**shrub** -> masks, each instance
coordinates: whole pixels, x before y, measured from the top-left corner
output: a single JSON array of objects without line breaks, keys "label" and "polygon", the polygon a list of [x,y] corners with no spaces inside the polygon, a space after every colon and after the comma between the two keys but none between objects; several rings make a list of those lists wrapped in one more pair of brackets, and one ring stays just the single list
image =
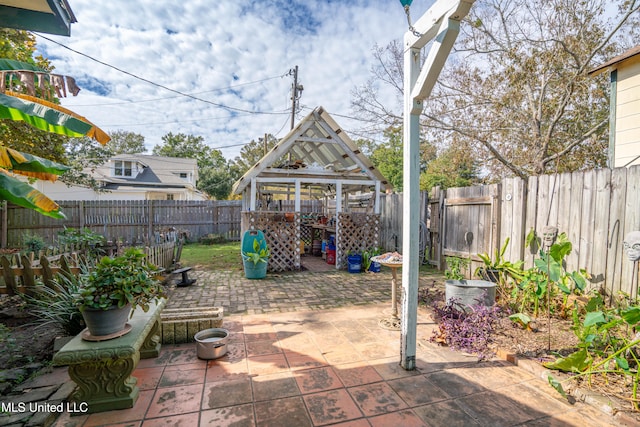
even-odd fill
[{"label": "shrub", "polygon": [[79,278],[74,276],[62,273],[57,275],[50,287],[44,286],[40,286],[36,287],[33,295],[21,294],[31,312],[37,319],[35,323],[40,327],[53,325],[61,328],[67,335],[74,336],[81,332],[85,327],[84,320],[76,302],[75,295],[80,290]]},{"label": "shrub", "polygon": [[496,306],[489,307],[482,305],[475,305],[467,308],[454,299],[450,299],[445,305],[440,302],[433,305],[439,324],[429,341],[447,345],[452,349],[477,355],[480,360],[495,356],[489,347],[494,326],[499,317],[500,308]]},{"label": "shrub", "polygon": [[32,252],[37,253],[46,247],[44,240],[41,236],[34,234],[24,233],[22,237],[23,243],[23,247],[26,252]]},{"label": "shrub", "polygon": [[220,234],[208,234],[199,238],[199,243],[206,245],[209,245],[225,243],[229,241],[228,240],[224,235]]}]

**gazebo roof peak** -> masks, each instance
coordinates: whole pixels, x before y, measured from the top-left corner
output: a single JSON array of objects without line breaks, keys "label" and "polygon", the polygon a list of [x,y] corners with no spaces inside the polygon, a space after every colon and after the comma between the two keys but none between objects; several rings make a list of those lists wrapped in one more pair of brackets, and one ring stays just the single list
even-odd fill
[{"label": "gazebo roof peak", "polygon": [[265,179],[277,177],[280,182],[284,176],[294,179],[305,179],[310,182],[313,176],[345,181],[352,185],[360,180],[365,184],[378,181],[385,189],[391,190],[392,186],[387,180],[323,107],[319,106],[306,116],[261,159],[242,176],[233,186],[233,194],[240,194],[251,182],[254,178],[261,177]]}]

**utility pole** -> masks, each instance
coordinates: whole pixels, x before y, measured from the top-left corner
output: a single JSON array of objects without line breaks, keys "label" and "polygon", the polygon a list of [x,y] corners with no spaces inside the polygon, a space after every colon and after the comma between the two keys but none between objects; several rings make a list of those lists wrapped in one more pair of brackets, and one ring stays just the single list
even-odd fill
[{"label": "utility pole", "polygon": [[263,150],[265,157],[267,153],[267,133],[264,134],[263,145]]},{"label": "utility pole", "polygon": [[298,84],[298,67],[296,64],[295,68],[291,69],[289,73],[291,75],[293,75],[294,80],[292,86],[292,93],[291,97],[292,103],[291,116],[291,120],[290,129],[294,129],[295,119],[295,115],[297,108],[298,101],[304,88],[302,84]]}]

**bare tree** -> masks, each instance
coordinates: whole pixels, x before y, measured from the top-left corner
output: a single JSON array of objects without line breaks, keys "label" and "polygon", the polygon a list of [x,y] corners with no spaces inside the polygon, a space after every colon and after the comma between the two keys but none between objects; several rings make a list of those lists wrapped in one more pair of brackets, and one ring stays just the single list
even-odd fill
[{"label": "bare tree", "polygon": [[[428,140],[446,145],[464,143],[477,150],[476,157],[488,160],[484,167],[497,178],[506,175],[526,176],[554,171],[568,171],[597,167],[605,164],[608,141],[608,100],[609,84],[606,76],[591,77],[587,74],[590,69],[629,48],[638,30],[640,0],[477,0],[466,20],[461,25],[461,32],[452,55],[422,113]],[[373,50],[378,63],[368,84],[354,91],[354,108],[363,117],[386,125],[388,121],[399,122],[401,107],[381,105],[378,94],[383,86],[402,93],[402,49],[400,43],[394,42],[382,49]]]}]

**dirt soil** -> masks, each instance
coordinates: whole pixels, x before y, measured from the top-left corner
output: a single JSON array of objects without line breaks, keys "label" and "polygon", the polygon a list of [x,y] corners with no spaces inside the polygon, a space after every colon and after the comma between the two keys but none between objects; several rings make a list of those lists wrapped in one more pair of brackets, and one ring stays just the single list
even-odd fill
[{"label": "dirt soil", "polygon": [[[55,337],[61,335],[61,331],[54,327],[38,327],[34,324],[35,318],[25,309],[24,304],[18,296],[12,296],[0,295],[0,354],[0,383],[4,381],[16,383],[23,379],[49,362],[53,354],[53,344]],[[5,387],[0,390],[6,392],[9,388]],[[14,369],[13,373],[9,372]]]}]

